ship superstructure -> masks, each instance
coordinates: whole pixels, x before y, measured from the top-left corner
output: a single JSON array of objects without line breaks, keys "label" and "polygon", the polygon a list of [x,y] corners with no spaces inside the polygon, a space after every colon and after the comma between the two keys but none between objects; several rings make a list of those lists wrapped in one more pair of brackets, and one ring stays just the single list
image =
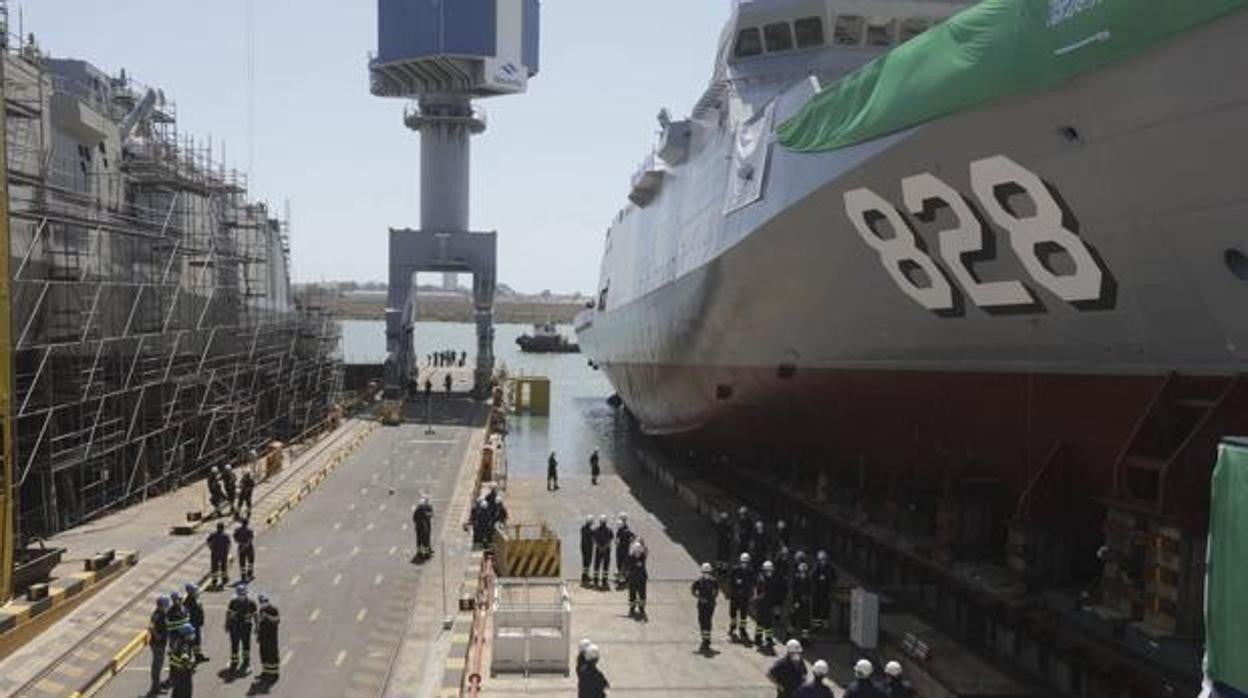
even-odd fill
[{"label": "ship superstructure", "polygon": [[986,0],[980,3],[740,0],[726,24],[709,87],[684,120],[661,113],[661,140],[630,182],[629,201],[608,228],[596,305],[577,320],[580,343],[646,432],[673,436],[756,470],[782,486],[851,504],[877,519],[902,510],[915,547],[954,576],[957,563],[989,563],[1036,591],[1103,580],[1099,605],[1157,636],[1193,636],[1201,626],[1201,560],[1210,467],[1219,435],[1248,431],[1248,390],[1240,377],[1248,361],[1248,245],[1242,227],[1248,194],[1238,174],[1248,169],[1248,87],[1232,76],[1248,64],[1246,3],[1203,0],[1166,13],[1141,13],[1129,2]]},{"label": "ship superstructure", "polygon": [[8,183],[11,331],[5,338],[13,357],[11,464],[16,524],[19,543],[71,527],[102,513],[189,482],[214,467],[237,462],[274,440],[294,440],[329,417],[340,377],[337,327],[327,314],[291,298],[289,271],[289,229],[268,206],[249,197],[245,175],[225,167],[216,149],[179,131],[175,103],[160,89],[146,86],[124,73],[107,73],[87,61],[51,57],[32,36],[11,40],[3,58]]}]

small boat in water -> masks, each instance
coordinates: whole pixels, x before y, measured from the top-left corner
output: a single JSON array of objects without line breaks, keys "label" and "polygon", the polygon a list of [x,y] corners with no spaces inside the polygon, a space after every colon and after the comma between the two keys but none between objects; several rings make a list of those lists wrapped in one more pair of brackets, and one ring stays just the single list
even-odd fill
[{"label": "small boat in water", "polygon": [[523,352],[536,353],[578,353],[580,349],[577,343],[568,341],[558,330],[554,323],[547,322],[534,324],[533,334],[525,334],[517,338],[516,342]]}]

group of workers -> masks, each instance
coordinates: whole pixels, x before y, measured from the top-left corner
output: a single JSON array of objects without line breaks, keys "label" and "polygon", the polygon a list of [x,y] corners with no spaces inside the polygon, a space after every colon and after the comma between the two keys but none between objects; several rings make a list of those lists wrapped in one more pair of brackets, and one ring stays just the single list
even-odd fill
[{"label": "group of workers", "polygon": [[206,481],[211,505],[215,516],[233,515],[237,518],[249,516],[252,508],[252,498],[256,483],[249,470],[245,470],[241,478],[236,478],[232,466],[226,465],[223,469],[213,465]]},{"label": "group of workers", "polygon": [[[777,629],[787,629],[789,634],[808,640],[812,632],[826,629],[829,625],[836,584],[836,571],[825,551],[819,550],[812,561],[803,549],[791,550],[790,530],[783,519],[769,527],[763,519],[755,516],[743,506],[733,522],[725,511],[716,517],[716,561],[721,571],[730,607],[729,638],[733,642],[751,643],[748,627],[751,614],[755,623],[752,643],[762,651],[772,653]],[[735,555],[736,563],[729,566]]]},{"label": "group of workers", "polygon": [[[767,671],[768,679],[775,685],[778,698],[832,698],[835,694],[826,681],[829,671],[829,664],[823,660],[817,660],[808,668],[804,659],[802,642],[791,638],[785,645],[785,655],[777,659]],[[904,679],[901,664],[890,660],[885,666],[883,682],[878,682],[874,676],[874,665],[868,659],[859,659],[854,666],[854,678],[842,694],[844,698],[913,698],[917,695],[909,682]]]},{"label": "group of workers", "polygon": [[461,367],[465,366],[467,359],[467,352],[448,349],[431,353],[426,356],[426,364],[433,367]]},{"label": "group of workers", "polygon": [[471,518],[472,538],[474,547],[481,548],[490,548],[493,543],[494,532],[501,526],[505,526],[508,522],[509,514],[502,497],[498,492],[497,485],[491,484],[487,493],[478,500]]},{"label": "group of workers", "polygon": [[[159,596],[149,620],[148,642],[151,653],[151,684],[147,695],[155,696],[168,687],[173,698],[190,698],[193,693],[193,678],[197,665],[210,659],[202,653],[205,613],[196,584],[187,583],[182,591]],[[261,672],[256,682],[256,690],[266,690],[279,680],[280,660],[278,645],[278,630],[280,615],[275,605],[262,593],[252,601],[246,585],[240,583],[227,607],[224,628],[230,637],[231,655],[226,672],[231,677],[246,675],[250,669],[251,636],[254,630],[261,660]],[[168,664],[168,677],[161,680],[167,658]]]},{"label": "group of workers", "polygon": [[629,617],[646,621],[646,588],[649,577],[647,565],[648,549],[644,541],[630,529],[627,513],[619,513],[617,520],[617,528],[613,530],[605,513],[596,519],[589,514],[580,530],[580,548],[582,563],[582,587],[609,590],[611,586],[611,557],[614,548],[615,565],[614,582],[617,590],[627,588],[629,596]]},{"label": "group of workers", "polygon": [[242,518],[232,536],[226,532],[224,523],[218,522],[215,531],[208,536],[207,543],[210,554],[210,589],[219,590],[229,583],[228,558],[232,542],[237,549],[240,580],[245,583],[255,579],[255,531],[251,529],[247,518]]}]

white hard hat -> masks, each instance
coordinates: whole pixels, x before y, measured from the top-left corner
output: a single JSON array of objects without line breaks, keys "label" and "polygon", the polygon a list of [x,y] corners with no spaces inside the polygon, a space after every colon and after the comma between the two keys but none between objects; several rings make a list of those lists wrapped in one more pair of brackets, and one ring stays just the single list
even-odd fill
[{"label": "white hard hat", "polygon": [[627,513],[621,512],[618,518],[622,521],[627,521],[628,517]]},{"label": "white hard hat", "polygon": [[585,659],[592,662],[598,660],[600,656],[600,651],[597,645],[591,644],[585,648]]},{"label": "white hard hat", "polygon": [[859,678],[868,678],[872,675],[874,668],[871,662],[866,659],[861,659],[855,664],[854,669],[855,676]]},{"label": "white hard hat", "polygon": [[884,671],[888,676],[899,677],[902,675],[902,667],[898,661],[888,661],[885,666]]},{"label": "white hard hat", "polygon": [[594,516],[591,514],[587,515],[586,516],[586,523],[592,523],[594,520]]},{"label": "white hard hat", "polygon": [[425,496],[422,496],[420,500],[421,504],[428,504],[430,500],[429,501],[429,497]]},{"label": "white hard hat", "polygon": [[796,639],[790,639],[785,643],[786,652],[790,654],[800,654],[802,651],[802,644]]},{"label": "white hard hat", "polygon": [[582,638],[578,644],[578,649],[579,653],[583,655],[587,649],[591,644],[590,638]]},{"label": "white hard hat", "polygon": [[710,563],[703,563],[701,566],[701,572],[704,574],[712,574],[712,567]]},{"label": "white hard hat", "polygon": [[786,528],[786,522],[782,519],[777,521],[777,528],[782,529]]},{"label": "white hard hat", "polygon": [[821,561],[826,561],[828,558],[828,553],[824,550],[819,550],[817,554],[817,559]]},{"label": "white hard hat", "polygon": [[823,660],[817,660],[812,666],[813,674],[817,677],[822,677],[827,676],[829,669],[827,662]]},{"label": "white hard hat", "polygon": [[741,563],[749,563],[751,558],[748,552],[742,552],[739,559]]},{"label": "white hard hat", "polygon": [[774,571],[774,564],[769,560],[764,562],[762,565],[762,569],[765,571]]},{"label": "white hard hat", "polygon": [[602,523],[606,523],[608,518],[606,514],[603,514],[599,516],[599,522]]}]

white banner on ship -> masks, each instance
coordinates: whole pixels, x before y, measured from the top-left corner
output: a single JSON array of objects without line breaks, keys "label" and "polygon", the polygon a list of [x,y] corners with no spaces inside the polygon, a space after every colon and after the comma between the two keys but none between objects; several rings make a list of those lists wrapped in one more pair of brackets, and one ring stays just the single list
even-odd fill
[{"label": "white banner on ship", "polygon": [[725,197],[724,215],[729,214],[761,199],[772,135],[774,101],[761,112],[740,126],[736,134]]}]

